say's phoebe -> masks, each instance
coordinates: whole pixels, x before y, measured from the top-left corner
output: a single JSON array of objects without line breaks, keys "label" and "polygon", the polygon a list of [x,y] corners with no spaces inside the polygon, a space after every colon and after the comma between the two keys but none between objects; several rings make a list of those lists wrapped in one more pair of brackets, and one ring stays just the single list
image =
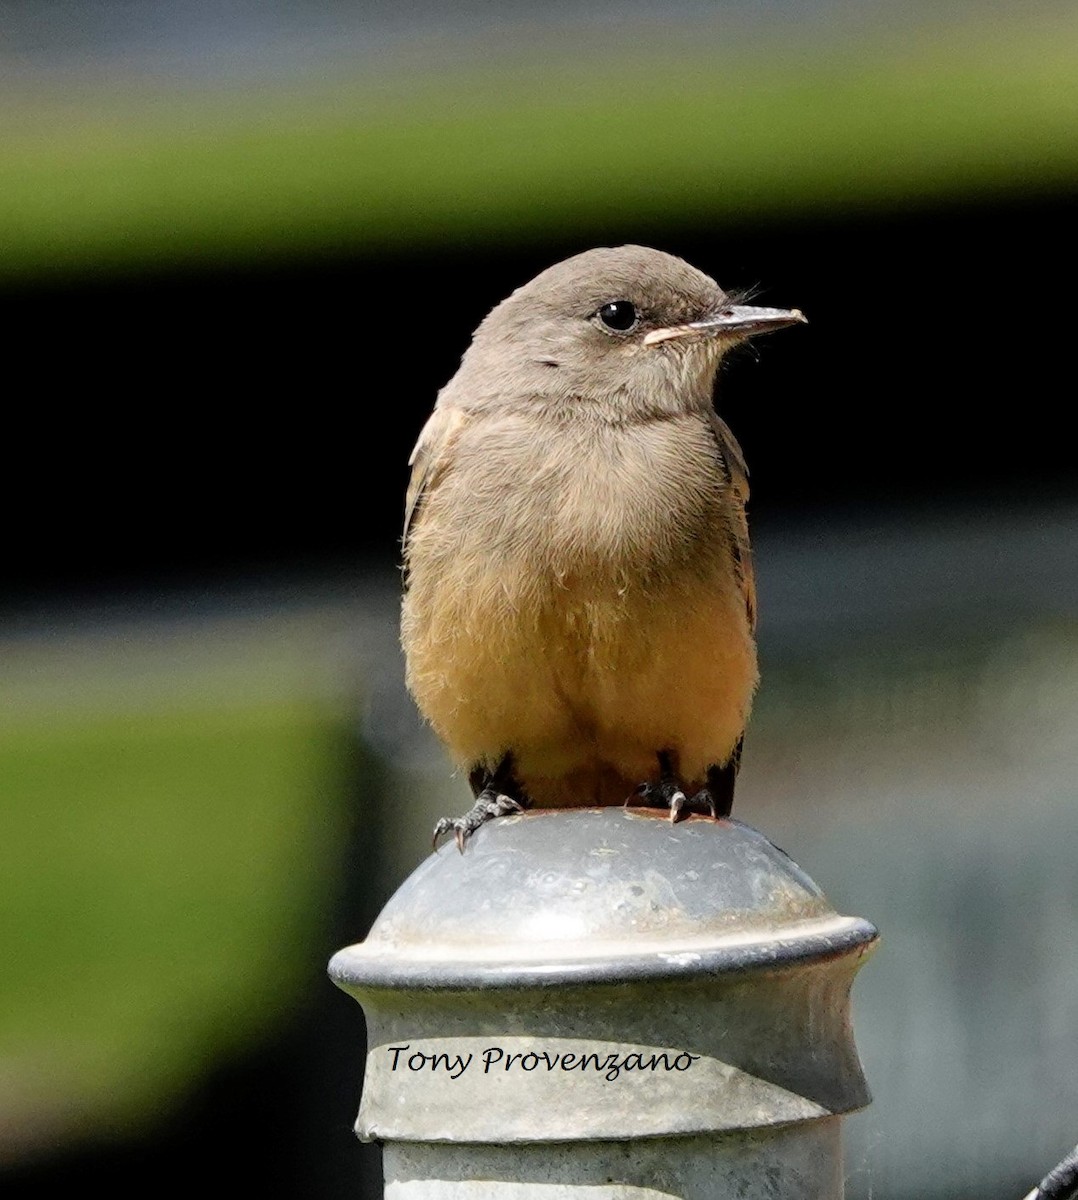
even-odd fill
[{"label": "say's phoebe", "polygon": [[723,352],[747,337],[802,322],[801,312],[735,304],[712,279],[676,257],[645,247],[625,246],[591,250],[550,267],[499,304],[479,326],[456,374],[443,389],[413,451],[405,520],[402,634],[410,692],[458,765],[466,769],[476,802],[467,815],[437,822],[435,839],[452,830],[460,847],[485,820],[530,806],[559,807],[622,804],[633,795],[669,809],[673,821],[682,809],[729,815],[745,726],[757,680],[754,585],[746,520],[747,470],[735,437],[712,408],[713,384]]}]

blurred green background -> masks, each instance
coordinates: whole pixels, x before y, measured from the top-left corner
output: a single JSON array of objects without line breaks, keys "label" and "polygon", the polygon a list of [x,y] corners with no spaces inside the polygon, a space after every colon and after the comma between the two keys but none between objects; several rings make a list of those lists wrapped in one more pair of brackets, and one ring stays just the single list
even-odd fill
[{"label": "blurred green background", "polygon": [[717,403],[744,445],[753,474],[763,678],[735,811],[789,850],[841,909],[876,921],[885,941],[854,993],[858,1035],[876,1104],[849,1124],[850,1197],[1019,1197],[1078,1138],[1078,485],[1073,464],[1070,312],[1078,174],[1078,12],[1068,3],[634,2],[417,4],[12,0],[0,7],[0,300],[5,364],[4,589],[0,616],[0,1183],[12,1197],[93,1184],[126,1195],[154,1179],[306,1197],[378,1194],[378,1153],[351,1140],[363,1055],[361,1013],[323,977],[329,954],[363,935],[380,905],[427,851],[434,817],[463,807],[463,790],[404,695],[396,628],[398,528],[411,443],[478,321],[492,304],[551,261],[593,245],[639,240],[683,255],[730,287],[760,286],[763,302],[803,307],[812,325],[724,366]]}]

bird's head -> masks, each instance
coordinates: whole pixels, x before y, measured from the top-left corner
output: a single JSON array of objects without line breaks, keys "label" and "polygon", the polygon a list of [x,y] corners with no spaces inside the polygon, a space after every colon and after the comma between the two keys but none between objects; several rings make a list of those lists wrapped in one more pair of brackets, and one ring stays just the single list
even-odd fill
[{"label": "bird's head", "polygon": [[716,282],[681,259],[653,249],[632,245],[590,250],[550,267],[499,304],[480,325],[453,386],[454,402],[479,407],[498,407],[530,397],[568,415],[587,410],[614,422],[710,407],[716,370],[723,353],[748,337],[805,321],[800,311],[751,306],[734,302]]}]

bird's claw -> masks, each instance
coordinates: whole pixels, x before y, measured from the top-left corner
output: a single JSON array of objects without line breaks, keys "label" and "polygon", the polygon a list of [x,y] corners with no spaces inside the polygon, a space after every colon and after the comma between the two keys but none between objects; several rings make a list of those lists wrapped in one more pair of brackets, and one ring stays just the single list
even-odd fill
[{"label": "bird's claw", "polygon": [[472,808],[465,814],[456,818],[441,818],[435,825],[432,841],[433,848],[437,851],[440,838],[452,832],[458,851],[462,854],[468,838],[483,824],[496,817],[525,811],[525,806],[513,797],[488,787],[477,796]]},{"label": "bird's claw", "polygon": [[701,789],[687,801],[686,807],[692,812],[710,815],[714,819],[719,819],[719,814],[715,798],[707,787]]},{"label": "bird's claw", "polygon": [[684,792],[679,788],[670,795],[668,802],[670,823],[676,823],[681,812],[687,802],[687,798]]}]

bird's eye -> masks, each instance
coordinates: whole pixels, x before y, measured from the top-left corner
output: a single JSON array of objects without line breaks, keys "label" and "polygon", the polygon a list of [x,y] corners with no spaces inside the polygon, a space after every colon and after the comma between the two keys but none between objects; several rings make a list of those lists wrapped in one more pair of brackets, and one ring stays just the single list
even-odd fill
[{"label": "bird's eye", "polygon": [[629,300],[617,300],[605,304],[597,310],[600,319],[609,329],[619,332],[626,332],[632,329],[638,321],[638,315],[635,307]]}]

